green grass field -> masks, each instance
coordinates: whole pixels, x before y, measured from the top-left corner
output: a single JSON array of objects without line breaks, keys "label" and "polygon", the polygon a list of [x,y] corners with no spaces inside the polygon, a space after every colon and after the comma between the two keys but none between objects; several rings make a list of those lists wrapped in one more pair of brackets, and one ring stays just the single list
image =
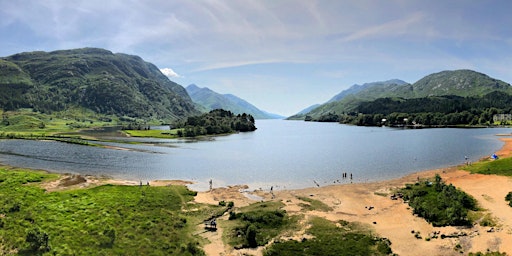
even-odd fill
[{"label": "green grass field", "polygon": [[121,186],[107,185],[86,189],[78,189],[54,192],[47,192],[38,185],[42,182],[55,179],[58,175],[39,172],[2,168],[0,174],[0,255],[15,253],[23,255],[152,255],[205,255],[201,248],[202,239],[194,235],[200,224],[212,214],[226,210],[220,206],[190,204],[195,193],[182,186],[157,187],[147,186]]},{"label": "green grass field", "polygon": [[486,160],[474,163],[469,166],[462,167],[463,169],[472,172],[470,173],[490,174],[494,174],[506,176],[512,176],[512,157],[507,158],[502,158],[495,160]]}]

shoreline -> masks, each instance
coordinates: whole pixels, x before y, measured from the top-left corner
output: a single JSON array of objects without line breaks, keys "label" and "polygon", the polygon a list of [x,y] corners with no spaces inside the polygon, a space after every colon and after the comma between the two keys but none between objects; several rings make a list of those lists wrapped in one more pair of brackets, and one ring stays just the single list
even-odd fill
[{"label": "shoreline", "polygon": [[[391,247],[394,253],[401,255],[424,255],[426,250],[432,255],[461,255],[453,249],[459,244],[466,254],[473,252],[497,251],[512,254],[512,208],[505,203],[504,196],[512,190],[512,177],[492,175],[474,174],[459,169],[462,165],[445,168],[415,172],[399,178],[362,183],[340,184],[331,184],[319,187],[310,187],[298,189],[268,190],[257,190],[249,191],[247,185],[238,185],[214,188],[210,191],[198,192],[194,202],[217,205],[221,201],[232,201],[237,208],[261,201],[279,201],[285,204],[284,210],[291,215],[301,215],[307,218],[317,216],[333,221],[343,220],[362,223],[371,227],[378,236],[387,238],[392,242]],[[412,183],[434,177],[438,173],[446,183],[452,184],[475,198],[485,214],[490,214],[497,223],[496,227],[492,229],[478,225],[471,227],[434,227],[423,219],[415,216],[409,206],[400,200],[391,200],[389,196],[395,188],[403,187],[407,183]],[[127,180],[59,173],[60,179],[41,185],[49,191],[86,188],[105,184],[124,185],[139,185],[140,181]],[[249,255],[262,255],[262,249],[239,252],[224,244],[221,232],[205,234],[210,243],[205,245],[204,249],[207,255],[236,255],[236,253],[245,253]],[[299,197],[306,197],[321,201],[330,207],[331,211],[306,211],[301,207],[304,203]],[[505,143],[501,148],[495,152],[501,158],[512,157],[512,135],[501,136],[497,138]],[[152,186],[188,185],[194,182],[181,180],[155,180],[148,183]],[[460,233],[464,235],[442,239],[425,239],[435,232],[448,235]],[[414,234],[419,232],[423,238],[418,239]],[[0,165],[5,168],[16,168],[8,166]]]},{"label": "shoreline", "polygon": [[[366,183],[332,184],[327,186],[273,191],[256,190],[250,193],[262,199],[252,200],[243,194],[242,186],[232,186],[225,188],[215,188],[211,191],[198,192],[194,202],[201,203],[216,204],[220,201],[233,201],[236,207],[242,207],[258,201],[279,201],[285,204],[284,210],[291,215],[304,215],[306,219],[313,216],[318,216],[333,221],[343,220],[362,223],[371,227],[379,236],[390,239],[393,252],[399,255],[424,255],[427,250],[430,255],[462,255],[454,249],[459,244],[465,254],[478,252],[497,251],[512,254],[512,207],[508,206],[504,199],[505,195],[512,190],[512,177],[492,175],[472,174],[467,171],[460,170],[461,165],[450,167],[432,170],[428,170],[412,173],[399,178]],[[477,225],[470,227],[434,227],[422,218],[413,215],[411,208],[401,200],[391,200],[389,196],[395,188],[403,187],[407,183],[415,183],[418,179],[423,180],[434,177],[438,173],[447,184],[451,184],[474,197],[483,210],[483,214],[489,214],[498,224],[493,228]],[[262,255],[262,248],[255,251],[237,251],[223,244],[221,235],[209,234],[207,238],[212,242],[204,247],[207,255],[238,255],[235,253],[246,253],[250,255]],[[304,211],[300,205],[304,203],[298,197],[306,197],[321,201],[333,209],[327,212],[317,211]],[[505,143],[496,153],[500,157],[512,157],[512,137],[506,138],[498,138]],[[454,237],[441,239],[425,239],[435,232],[447,235],[458,234]],[[415,233],[421,234],[421,239],[416,238]]]}]

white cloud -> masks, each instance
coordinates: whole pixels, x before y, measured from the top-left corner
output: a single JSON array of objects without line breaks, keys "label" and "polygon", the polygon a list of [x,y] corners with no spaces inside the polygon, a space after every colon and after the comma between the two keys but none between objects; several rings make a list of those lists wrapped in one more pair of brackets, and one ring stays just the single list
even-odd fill
[{"label": "white cloud", "polygon": [[161,71],[161,72],[168,77],[177,78],[181,77],[180,75],[175,72],[175,71],[170,68],[164,68],[159,70]]}]

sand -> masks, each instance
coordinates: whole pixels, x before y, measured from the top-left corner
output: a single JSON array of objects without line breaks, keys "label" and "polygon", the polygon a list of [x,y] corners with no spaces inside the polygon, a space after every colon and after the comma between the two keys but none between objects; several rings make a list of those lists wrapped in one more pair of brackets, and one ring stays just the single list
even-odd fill
[{"label": "sand", "polygon": [[[508,206],[504,200],[506,194],[512,190],[512,178],[503,176],[471,174],[456,167],[426,171],[413,174],[398,179],[378,182],[324,186],[325,187],[290,190],[274,191],[274,199],[268,191],[253,191],[252,194],[258,196],[260,200],[275,200],[285,203],[285,210],[290,214],[304,214],[306,219],[312,216],[320,216],[333,221],[344,220],[365,223],[373,227],[376,235],[390,239],[393,252],[399,255],[466,255],[472,252],[501,251],[512,255],[512,207]],[[450,183],[474,197],[482,208],[499,224],[493,228],[476,225],[470,228],[458,227],[434,227],[423,219],[413,215],[411,208],[401,200],[391,200],[389,196],[393,188],[403,187],[407,183],[413,183],[420,179],[432,178],[435,174],[439,174],[446,183]],[[199,203],[217,204],[221,200],[234,202],[236,207],[240,207],[256,202],[243,194],[247,188],[243,186],[233,186],[226,188],[215,188],[211,191],[199,192],[195,200]],[[206,255],[262,255],[262,249],[237,251],[224,244],[221,238],[222,225],[218,231],[205,233],[205,237],[212,242],[204,247]],[[300,196],[309,197],[324,202],[334,210],[328,212],[312,211],[304,212],[299,204],[304,202],[296,198]],[[501,157],[512,156],[512,138],[501,138],[506,143],[501,150],[495,153]],[[440,234],[449,235],[466,234],[458,237],[441,239]],[[439,238],[425,239],[437,232]],[[456,245],[460,245],[460,249],[455,251]],[[421,240],[415,236],[418,232]]]}]

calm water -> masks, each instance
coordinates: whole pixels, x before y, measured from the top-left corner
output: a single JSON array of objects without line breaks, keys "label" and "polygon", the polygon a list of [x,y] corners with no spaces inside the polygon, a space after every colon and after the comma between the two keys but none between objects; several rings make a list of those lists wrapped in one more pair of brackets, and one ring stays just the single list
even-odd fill
[{"label": "calm water", "polygon": [[295,188],[315,186],[315,182],[321,185],[332,184],[336,179],[343,183],[350,182],[350,179],[342,179],[342,172],[353,173],[353,182],[363,182],[394,178],[422,170],[446,167],[463,163],[466,155],[472,162],[491,154],[503,145],[494,134],[511,133],[512,129],[429,129],[407,130],[386,128],[346,126],[334,123],[320,123],[296,121],[270,120],[257,120],[258,131],[217,137],[207,141],[141,139],[145,144],[126,144],[104,143],[110,145],[130,148],[134,151],[118,150],[68,144],[56,142],[13,140],[0,140],[0,162],[8,165],[54,171],[109,176],[143,181],[158,179],[182,179],[195,181],[194,189],[205,190],[208,186],[208,181],[212,178],[214,187],[239,184],[247,184],[252,188]]}]

